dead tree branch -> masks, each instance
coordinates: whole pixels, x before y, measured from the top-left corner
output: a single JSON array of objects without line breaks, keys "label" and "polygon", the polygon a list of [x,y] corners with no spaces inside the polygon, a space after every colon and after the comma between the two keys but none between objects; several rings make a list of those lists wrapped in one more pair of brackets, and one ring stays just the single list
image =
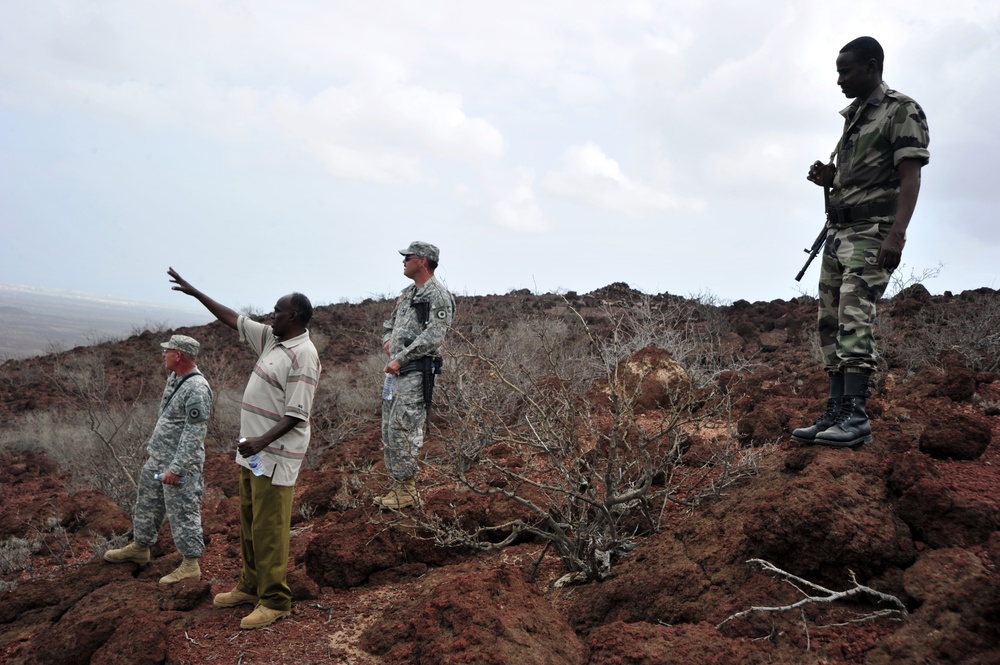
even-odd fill
[{"label": "dead tree branch", "polygon": [[908,615],[905,605],[896,597],[859,584],[853,571],[849,571],[851,583],[855,586],[844,591],[834,591],[787,572],[764,560],[751,558],[748,562],[760,565],[764,572],[772,574],[790,584],[804,597],[794,603],[778,606],[755,606],[729,616],[715,627],[720,629],[729,622],[756,612],[776,613],[795,610],[811,604],[829,604],[865,596],[872,598],[878,603],[883,603],[893,606],[885,609],[879,609],[851,620],[847,623],[858,623],[884,617],[897,617],[903,621]]}]

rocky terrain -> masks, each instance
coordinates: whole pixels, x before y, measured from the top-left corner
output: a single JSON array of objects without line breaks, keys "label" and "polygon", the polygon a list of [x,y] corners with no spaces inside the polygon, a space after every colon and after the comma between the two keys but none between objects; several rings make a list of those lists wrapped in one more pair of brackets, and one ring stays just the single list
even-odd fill
[{"label": "rocky terrain", "polygon": [[[675,339],[662,330],[630,358],[645,365],[623,437],[638,437],[683,407],[700,417],[677,429],[673,447],[647,449],[673,460],[654,480],[647,496],[621,508],[629,546],[613,551],[609,571],[573,571],[542,535],[510,526],[545,522],[502,494],[474,491],[439,464],[465,420],[454,418],[466,376],[445,366],[421,475],[422,509],[401,514],[377,512],[370,499],[385,488],[378,422],[378,329],[392,302],[376,301],[320,307],[310,328],[318,343],[325,372],[314,418],[313,452],[297,484],[289,578],[296,599],[291,617],[261,631],[240,631],[237,624],[248,608],[212,609],[211,595],[231,589],[239,574],[237,472],[232,460],[238,394],[253,361],[232,332],[219,324],[179,330],[203,341],[202,367],[219,396],[209,436],[203,519],[206,542],[202,580],[161,587],[156,581],[180,561],[165,527],[148,566],[105,564],[98,555],[129,531],[128,489],[83,440],[94,438],[93,419],[112,423],[115,446],[133,436],[141,445],[143,427],[119,416],[157,397],[164,381],[158,345],[169,333],[159,332],[0,365],[0,503],[0,663],[446,663],[607,665],[717,663],[1000,663],[1000,455],[992,439],[1000,433],[1000,293],[989,289],[935,296],[915,285],[882,304],[879,327],[885,365],[869,402],[875,441],[856,449],[807,448],[789,441],[790,430],[812,421],[824,405],[827,378],[816,361],[815,300],[691,304],[673,295],[646,296],[615,283],[591,294],[461,297],[450,351],[499,332],[512,338],[528,324],[564,325],[567,343],[588,331],[601,338],[622,330],[619,315],[639,311],[650,326],[692,332],[701,347],[683,363],[691,401],[676,402],[680,348],[660,349],[656,340]],[[509,437],[498,436],[461,467],[486,479],[481,487],[508,488],[502,467],[524,464]],[[582,387],[575,411],[603,413],[618,373]],[[506,548],[478,547],[473,539],[441,544],[451,525],[495,528],[478,542],[495,545],[509,536]],[[603,450],[585,431],[579,436],[579,464],[596,465]],[[829,595],[860,586],[876,591],[836,599]],[[619,425],[611,411],[598,426],[611,431]],[[542,386],[566,383],[555,371]],[[766,571],[763,560],[794,577]],[[509,410],[517,418],[528,398]]]}]

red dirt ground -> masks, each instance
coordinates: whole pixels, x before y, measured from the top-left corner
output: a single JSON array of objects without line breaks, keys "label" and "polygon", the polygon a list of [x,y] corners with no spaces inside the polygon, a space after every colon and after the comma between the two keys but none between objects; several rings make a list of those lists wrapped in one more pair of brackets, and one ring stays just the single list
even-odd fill
[{"label": "red dirt ground", "polygon": [[[931,307],[948,308],[952,328],[963,311],[1000,307],[1000,294],[986,289],[957,296],[904,295],[883,306],[883,316],[895,317],[886,333],[887,363],[871,402],[875,442],[855,450],[800,447],[787,439],[791,429],[812,420],[824,399],[825,381],[812,352],[815,301],[739,303],[716,310],[730,340],[754,361],[744,372],[723,379],[739,401],[735,427],[746,450],[760,450],[759,473],[692,511],[672,510],[662,531],[644,537],[604,581],[554,588],[564,569],[552,552],[530,539],[493,555],[437,548],[401,517],[370,509],[371,496],[383,490],[377,422],[324,452],[297,485],[296,504],[315,508],[312,518],[294,517],[289,576],[295,598],[292,615],[267,629],[241,632],[238,620],[252,608],[212,609],[212,595],[231,589],[240,571],[234,467],[228,453],[214,452],[207,462],[203,518],[208,546],[202,561],[202,579],[165,587],[156,581],[180,562],[166,527],[148,566],[105,564],[89,543],[128,531],[130,518],[103,495],[83,489],[37,450],[0,450],[0,540],[44,534],[45,547],[33,555],[31,566],[2,576],[17,585],[0,593],[0,663],[422,663],[562,663],[588,665],[676,663],[1000,663],[1000,417],[1000,384],[994,375],[942,357],[931,370],[909,367],[902,352],[918,346],[919,314]],[[791,604],[802,597],[795,588],[761,572],[749,559],[762,558],[828,589],[847,590],[852,572],[864,584],[904,600],[910,615],[902,621],[880,618],[854,623],[877,608],[866,601],[807,606],[801,613],[752,614],[716,628],[728,616],[752,606]],[[324,373],[341,367],[357,375],[356,361],[377,346],[375,330],[389,303],[371,302],[318,308],[312,329],[323,338]],[[5,431],[30,413],[69,403],[43,379],[58,358],[45,357],[0,365],[0,414]],[[504,321],[559,310],[562,298],[516,293],[505,296],[459,299],[466,325],[503,314]],[[421,495],[427,512],[458,511],[492,520],[504,507],[471,497],[428,476]],[[159,340],[147,333],[111,345],[122,385],[138,385],[143,357]],[[216,325],[190,330],[210,351],[246,364],[228,330]],[[639,296],[623,284],[570,300],[589,313],[608,303],[624,307]],[[330,499],[350,476],[361,484],[352,490],[357,506],[334,506]],[[349,462],[376,461],[371,473],[344,471]],[[973,459],[954,459],[975,448],[982,432],[986,449]]]}]

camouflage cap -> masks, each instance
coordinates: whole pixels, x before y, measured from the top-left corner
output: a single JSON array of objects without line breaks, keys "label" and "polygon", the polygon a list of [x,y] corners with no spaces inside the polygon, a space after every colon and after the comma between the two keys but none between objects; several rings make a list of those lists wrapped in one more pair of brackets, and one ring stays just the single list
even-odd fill
[{"label": "camouflage cap", "polygon": [[181,335],[172,335],[170,340],[160,344],[165,349],[174,349],[192,358],[196,357],[200,350],[200,346],[199,342],[189,336]]},{"label": "camouflage cap", "polygon": [[435,245],[420,241],[413,241],[407,248],[399,250],[400,254],[405,256],[411,254],[427,258],[437,263],[439,262],[439,249]]}]

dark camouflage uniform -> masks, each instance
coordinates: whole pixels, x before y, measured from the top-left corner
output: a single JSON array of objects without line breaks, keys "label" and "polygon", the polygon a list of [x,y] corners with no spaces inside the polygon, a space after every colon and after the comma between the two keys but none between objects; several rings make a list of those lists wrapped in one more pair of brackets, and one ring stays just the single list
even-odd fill
[{"label": "dark camouflage uniform", "polygon": [[[819,285],[819,331],[822,355],[828,372],[872,371],[876,369],[876,347],[872,331],[876,313],[876,301],[884,293],[892,272],[875,267],[877,253],[892,226],[894,215],[857,220],[844,226],[833,225],[828,234],[822,260]],[[925,165],[929,159],[927,118],[918,104],[910,98],[890,89],[883,82],[865,102],[857,100],[840,112],[845,118],[845,131],[832,157],[837,161],[830,202],[832,208],[896,202],[901,181],[896,167],[904,159],[916,159]]]},{"label": "dark camouflage uniform", "polygon": [[[204,444],[212,403],[212,392],[204,376],[196,372],[181,384],[182,378],[170,373],[161,401],[159,417],[147,445],[149,457],[140,474],[137,500],[133,520],[134,542],[147,547],[155,543],[165,519],[169,520],[174,541],[179,552],[186,558],[199,558],[204,550],[204,545],[200,514],[200,505],[204,487],[202,471],[205,457]],[[167,485],[155,479],[154,475],[168,470],[186,480],[183,484]]]},{"label": "dark camouflage uniform", "polygon": [[[390,317],[383,325],[384,331],[383,342],[389,341],[389,360],[397,360],[402,367],[427,356],[439,356],[445,336],[454,316],[455,302],[453,297],[435,277],[419,286],[413,285],[406,288],[399,297]],[[386,467],[390,476],[399,481],[409,480],[416,475],[419,453],[423,443],[423,432],[426,416],[422,385],[422,375],[419,371],[399,375],[392,399],[382,403],[382,438]],[[426,329],[419,323],[417,310],[412,303],[430,302],[430,314]]]}]

